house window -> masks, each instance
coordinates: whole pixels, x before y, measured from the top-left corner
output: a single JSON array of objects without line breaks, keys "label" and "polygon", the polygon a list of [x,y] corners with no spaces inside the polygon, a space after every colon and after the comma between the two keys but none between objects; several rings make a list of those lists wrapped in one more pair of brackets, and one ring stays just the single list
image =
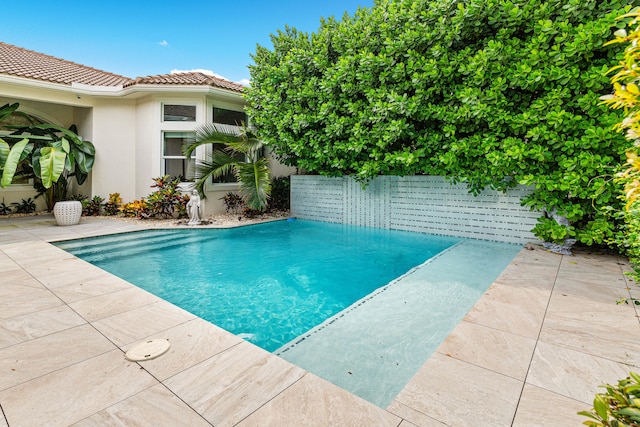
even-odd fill
[{"label": "house window", "polygon": [[163,174],[173,177],[178,177],[181,181],[185,181],[193,176],[195,165],[195,151],[190,158],[186,158],[182,153],[182,149],[193,141],[194,133],[186,132],[164,132],[163,139]]},{"label": "house window", "polygon": [[236,126],[247,125],[247,118],[246,114],[242,111],[237,111],[225,109],[223,108],[213,107],[213,122],[219,124],[235,125]]},{"label": "house window", "polygon": [[163,121],[181,121],[192,122],[196,121],[196,105],[185,105],[163,104]]}]

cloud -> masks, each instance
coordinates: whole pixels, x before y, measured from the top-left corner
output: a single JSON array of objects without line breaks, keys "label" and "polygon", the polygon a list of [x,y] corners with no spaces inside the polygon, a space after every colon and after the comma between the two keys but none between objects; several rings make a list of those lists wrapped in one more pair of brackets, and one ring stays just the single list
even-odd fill
[{"label": "cloud", "polygon": [[[170,74],[189,73],[193,73],[197,72],[224,80],[231,81],[231,80],[225,77],[210,70],[204,69],[194,69],[186,70],[172,69]],[[250,83],[249,79],[242,79],[234,83],[249,87]]]},{"label": "cloud", "polygon": [[158,42],[158,46],[159,45],[163,47],[165,47],[169,45],[169,43],[165,40],[160,41],[162,42]]},{"label": "cloud", "polygon": [[223,76],[213,72],[214,71],[203,69],[195,69],[185,70],[173,69],[172,71],[171,69],[171,74],[186,73],[195,73],[197,72],[208,75],[218,78],[226,80],[229,80]]}]

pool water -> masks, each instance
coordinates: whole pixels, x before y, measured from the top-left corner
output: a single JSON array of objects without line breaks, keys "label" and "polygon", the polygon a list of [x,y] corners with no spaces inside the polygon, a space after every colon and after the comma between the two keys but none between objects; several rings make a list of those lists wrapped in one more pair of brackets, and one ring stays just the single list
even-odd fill
[{"label": "pool water", "polygon": [[461,240],[455,238],[300,220],[275,222],[232,229],[153,230],[57,243],[60,247],[148,291],[269,351],[274,351],[379,288]]}]

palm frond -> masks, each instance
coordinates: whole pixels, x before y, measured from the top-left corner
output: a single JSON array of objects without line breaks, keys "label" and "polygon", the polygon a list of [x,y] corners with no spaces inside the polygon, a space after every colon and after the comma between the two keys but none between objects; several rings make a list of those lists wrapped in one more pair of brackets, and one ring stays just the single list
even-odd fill
[{"label": "palm frond", "polygon": [[236,175],[239,185],[239,189],[246,203],[251,209],[258,210],[262,210],[266,208],[271,190],[271,183],[269,165],[268,159],[262,158],[255,162],[245,162],[237,164],[236,169]]}]

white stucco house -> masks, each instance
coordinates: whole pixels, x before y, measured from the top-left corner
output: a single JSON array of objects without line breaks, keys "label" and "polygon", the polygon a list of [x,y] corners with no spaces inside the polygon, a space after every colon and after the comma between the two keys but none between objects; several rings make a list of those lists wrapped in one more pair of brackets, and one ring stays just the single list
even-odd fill
[{"label": "white stucco house", "polygon": [[[247,121],[244,111],[243,86],[198,72],[129,78],[0,42],[0,105],[18,102],[21,110],[43,121],[67,128],[75,124],[81,137],[92,142],[96,148],[96,161],[88,181],[72,192],[91,197],[97,195],[107,198],[111,193],[118,192],[125,203],[151,194],[152,178],[165,175],[186,176],[187,166],[195,159],[186,159],[181,155],[180,146],[195,128],[206,123],[234,124]],[[205,188],[204,215],[225,211],[220,197],[237,188],[235,183],[209,182]],[[36,192],[30,184],[22,184],[0,189],[0,201],[8,204],[35,196]],[[272,176],[290,175],[295,169],[287,168],[272,160]],[[45,209],[44,200],[38,198],[38,209]],[[205,152],[197,152],[196,157],[205,157]]]}]

